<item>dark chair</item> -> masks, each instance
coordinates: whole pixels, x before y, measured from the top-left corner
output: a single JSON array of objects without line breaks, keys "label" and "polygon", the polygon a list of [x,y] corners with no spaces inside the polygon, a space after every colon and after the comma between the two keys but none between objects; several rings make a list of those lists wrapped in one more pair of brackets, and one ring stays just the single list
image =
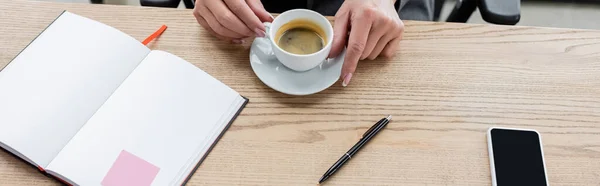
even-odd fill
[{"label": "dark chair", "polygon": [[[482,18],[487,22],[495,24],[510,25],[514,25],[518,23],[520,19],[520,0],[456,0],[456,4],[454,8],[447,18],[446,22],[460,22],[465,23],[476,9],[479,8]],[[436,21],[439,20],[439,16],[442,8],[444,4],[445,0],[435,0],[435,8],[434,17]]]},{"label": "dark chair", "polygon": [[[181,0],[140,0],[140,4],[143,6],[163,7],[177,8]],[[186,8],[190,9],[194,8],[194,0],[183,0],[184,4]]]},{"label": "dark chair", "polygon": [[[520,0],[456,0],[456,4],[446,21],[449,22],[460,22],[465,23],[476,9],[479,8],[483,19],[490,23],[508,25],[514,25],[520,21]],[[181,0],[140,0],[141,6],[170,7],[177,7]],[[435,21],[438,21],[442,9],[445,2],[445,0],[435,0],[434,11],[434,17]],[[194,8],[194,0],[183,0],[186,8]]]}]

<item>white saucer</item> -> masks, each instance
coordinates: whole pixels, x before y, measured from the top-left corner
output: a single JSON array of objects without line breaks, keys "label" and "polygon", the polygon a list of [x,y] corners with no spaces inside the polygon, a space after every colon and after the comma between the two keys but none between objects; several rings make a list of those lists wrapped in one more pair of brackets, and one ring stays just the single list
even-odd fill
[{"label": "white saucer", "polygon": [[275,56],[269,54],[272,52],[271,48],[271,44],[269,40],[264,38],[256,38],[251,45],[250,54],[250,60],[253,71],[263,83],[277,91],[287,94],[294,95],[307,95],[317,93],[329,87],[339,80],[345,54],[344,50],[337,58],[326,60],[318,66],[308,71],[300,72],[292,70],[281,64]]}]

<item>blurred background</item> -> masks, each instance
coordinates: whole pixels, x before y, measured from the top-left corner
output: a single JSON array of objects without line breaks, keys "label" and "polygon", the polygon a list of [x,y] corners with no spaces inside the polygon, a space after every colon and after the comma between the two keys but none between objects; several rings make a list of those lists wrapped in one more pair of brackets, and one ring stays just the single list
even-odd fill
[{"label": "blurred background", "polygon": [[[549,27],[568,28],[595,29],[600,30],[600,0],[522,0],[520,3],[520,20],[516,25]],[[455,7],[457,0],[446,0],[443,4],[439,18],[441,21],[445,21],[449,14]],[[140,6],[140,0],[103,0],[103,4],[109,4],[135,6]],[[466,22],[471,23],[489,24],[482,17],[477,8]],[[66,2],[75,3],[90,3],[90,0],[40,0],[43,1]],[[177,8],[185,8],[182,1]],[[493,0],[496,1],[508,1],[506,0]]]}]

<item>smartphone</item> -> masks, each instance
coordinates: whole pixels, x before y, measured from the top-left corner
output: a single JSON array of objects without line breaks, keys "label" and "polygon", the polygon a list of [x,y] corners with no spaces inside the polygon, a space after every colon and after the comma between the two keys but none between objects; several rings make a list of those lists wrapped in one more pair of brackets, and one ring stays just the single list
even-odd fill
[{"label": "smartphone", "polygon": [[537,131],[528,129],[503,128],[499,127],[492,127],[487,131],[488,144],[492,181],[492,186],[549,186],[547,177],[541,140],[541,136]]}]

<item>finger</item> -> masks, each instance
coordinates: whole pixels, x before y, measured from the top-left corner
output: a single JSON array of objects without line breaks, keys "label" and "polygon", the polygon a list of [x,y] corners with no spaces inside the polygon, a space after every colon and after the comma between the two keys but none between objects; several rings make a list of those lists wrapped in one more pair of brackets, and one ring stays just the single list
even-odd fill
[{"label": "finger", "polygon": [[383,50],[381,53],[381,55],[387,58],[389,58],[393,57],[396,53],[398,49],[400,40],[401,40],[401,37],[397,37],[395,38],[387,44],[387,45]]},{"label": "finger", "polygon": [[338,12],[336,15],[334,22],[334,34],[333,38],[332,45],[329,56],[327,57],[332,58],[338,56],[341,52],[346,44],[346,43],[348,36],[348,27],[349,19],[350,17],[348,11],[343,11],[345,12]]},{"label": "finger", "polygon": [[[212,30],[221,35],[233,38],[241,38],[245,37],[244,35],[234,32],[220,24],[216,19],[213,14],[208,8],[204,6],[200,6],[199,10],[201,15],[204,19],[210,26]],[[206,3],[209,4],[211,3]]]},{"label": "finger", "polygon": [[[261,22],[272,22],[274,19],[272,15],[268,12],[265,9],[263,5],[260,0],[246,0],[247,3],[250,8],[258,18]],[[259,27],[263,30],[265,30],[264,25],[263,25]]]},{"label": "finger", "polygon": [[390,41],[384,41],[382,37],[389,31],[391,21],[389,21],[386,19],[379,19],[371,28],[367,41],[367,43],[363,52],[360,58],[362,60],[368,57],[373,51],[377,45],[384,45],[384,46]]},{"label": "finger", "polygon": [[[227,4],[220,0],[216,1],[212,1],[206,4],[207,8],[211,11],[216,19],[223,27],[227,28],[232,31],[245,36],[251,36],[256,34],[252,31],[242,22],[238,16],[231,12],[234,11],[229,7],[233,7],[237,9],[241,9],[244,8],[238,4],[242,4],[241,0],[237,0],[229,1],[231,5]],[[235,10],[238,11],[240,10]]]},{"label": "finger", "polygon": [[379,56],[384,48],[388,45],[389,42],[393,39],[393,35],[389,34],[388,35],[384,35],[378,42],[367,58],[371,60],[372,60]]},{"label": "finger", "polygon": [[219,39],[230,42],[235,43],[239,43],[239,44],[243,43],[244,40],[236,39],[237,38],[232,38],[220,35],[211,29],[210,27],[204,18],[200,17],[196,17],[199,24],[203,26],[207,31]]},{"label": "finger", "polygon": [[[195,9],[193,13],[196,18],[197,22],[206,30],[209,31],[210,34],[215,36],[220,39],[223,40],[229,41],[233,39],[228,37],[222,36],[213,31],[209,24],[206,21],[200,14],[200,12],[196,10]],[[196,7],[198,7],[197,5]]]},{"label": "finger", "polygon": [[265,35],[265,28],[263,24],[252,10],[244,0],[225,0],[225,2],[229,8],[237,17],[241,19],[245,25],[243,26],[247,27],[247,29],[251,31],[258,37],[264,37]]},{"label": "finger", "polygon": [[[384,37],[388,38],[389,36],[389,41],[383,42],[381,43],[385,45],[377,46],[375,50],[369,55],[369,59],[375,59],[376,57],[381,55],[385,57],[390,58],[394,56],[399,46],[399,43],[402,38],[404,30],[404,25],[402,21],[400,20],[401,21],[394,23],[396,24],[390,24],[391,26]],[[381,47],[381,51],[379,51],[380,49]]]},{"label": "finger", "polygon": [[371,25],[370,16],[363,15],[361,16],[357,16],[355,20],[354,18],[351,23],[352,26],[350,31],[350,35],[348,43],[348,51],[345,57],[344,62],[342,69],[342,77],[344,81],[342,85],[346,85],[349,83],[350,79],[356,68],[359,60],[364,50]]}]

